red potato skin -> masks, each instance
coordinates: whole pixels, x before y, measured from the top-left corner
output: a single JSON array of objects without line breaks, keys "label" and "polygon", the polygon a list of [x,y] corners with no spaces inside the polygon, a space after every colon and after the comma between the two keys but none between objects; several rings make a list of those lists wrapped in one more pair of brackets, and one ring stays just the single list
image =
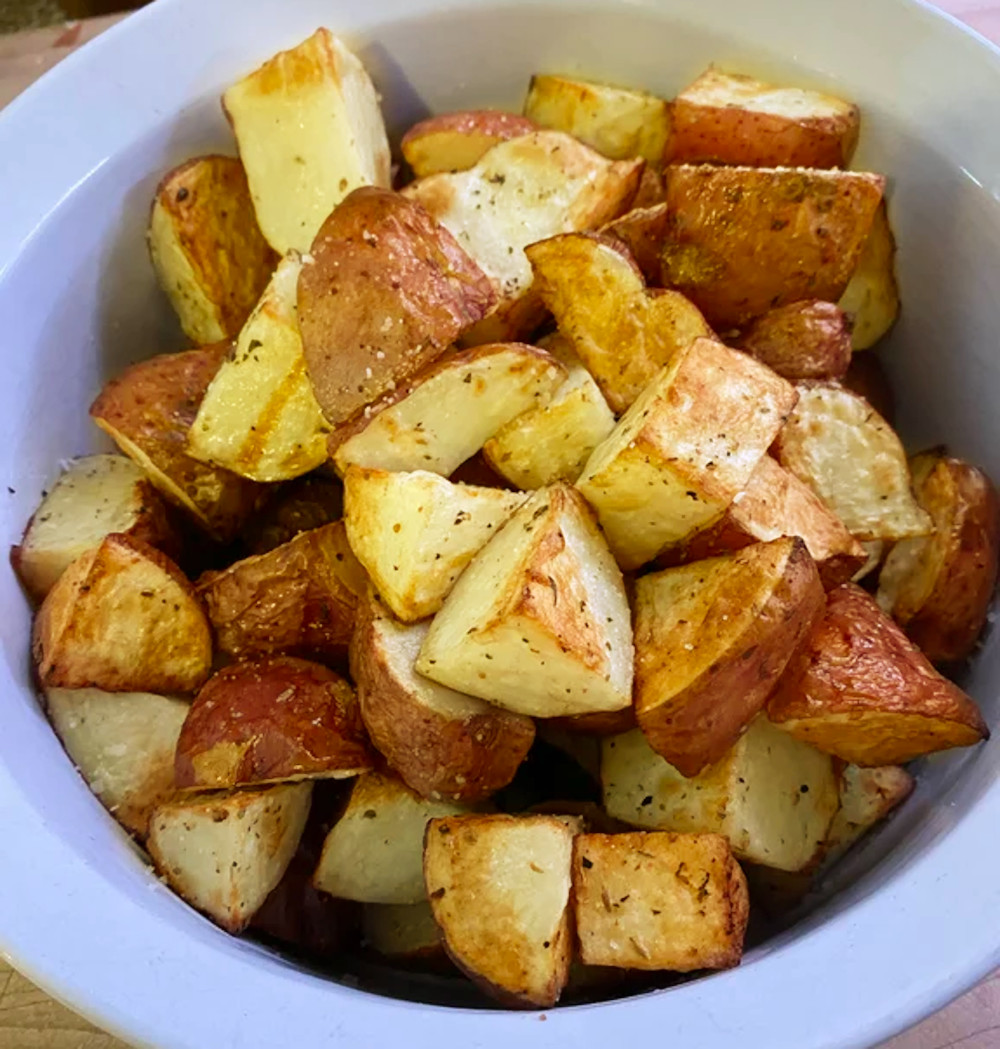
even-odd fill
[{"label": "red potato skin", "polygon": [[660,202],[648,206],[636,207],[601,228],[601,233],[615,238],[626,246],[642,273],[648,287],[659,288],[663,286],[662,264],[661,257],[664,243],[667,235],[668,213],[666,204],[662,202],[663,192],[661,179]]},{"label": "red potato skin", "polygon": [[469,110],[438,115],[419,122],[405,133],[400,144],[401,152],[417,177],[472,167],[493,145],[539,130],[538,125],[527,117],[497,110]]},{"label": "red potato skin", "polygon": [[809,380],[836,380],[842,378],[850,365],[852,354],[850,325],[846,316],[834,303],[818,300],[804,300],[770,311],[759,318],[742,334],[738,346],[790,381]]}]

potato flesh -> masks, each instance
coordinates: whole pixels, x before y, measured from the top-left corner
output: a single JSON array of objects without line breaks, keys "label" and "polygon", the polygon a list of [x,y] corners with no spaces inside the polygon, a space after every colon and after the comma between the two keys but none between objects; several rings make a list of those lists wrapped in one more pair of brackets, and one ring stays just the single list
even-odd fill
[{"label": "potato flesh", "polygon": [[824,862],[831,863],[840,856],[908,797],[915,785],[913,778],[905,769],[893,765],[871,768],[862,768],[855,765],[847,765],[842,773],[840,789],[840,805],[829,830],[824,848]]},{"label": "potato flesh", "polygon": [[365,945],[385,957],[403,960],[419,958],[424,959],[444,954],[440,931],[435,921],[428,901],[413,904],[365,904],[362,916],[363,938]]},{"label": "potato flesh", "polygon": [[852,346],[855,351],[871,348],[887,333],[894,323],[900,308],[899,293],[894,271],[896,244],[888,218],[886,205],[884,201],[877,211],[857,265],[838,303],[840,307],[852,320]]},{"label": "potato flesh", "polygon": [[445,172],[463,171],[473,167],[489,149],[501,142],[538,130],[536,123],[527,118],[496,110],[472,110],[444,114],[428,118],[411,127],[403,137],[400,146],[401,152],[417,178]]}]

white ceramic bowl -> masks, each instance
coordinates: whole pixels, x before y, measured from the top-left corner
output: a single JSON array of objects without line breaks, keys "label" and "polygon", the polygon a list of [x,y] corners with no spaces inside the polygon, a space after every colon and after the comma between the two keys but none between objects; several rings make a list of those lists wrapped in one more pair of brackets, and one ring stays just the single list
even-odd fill
[{"label": "white ceramic bowl", "polygon": [[[221,88],[262,59],[325,24],[356,37],[383,93],[393,132],[433,110],[519,102],[531,71],[578,71],[671,94],[708,63],[829,87],[862,104],[866,124],[858,163],[890,173],[905,308],[887,349],[904,435],[913,445],[944,440],[1000,479],[1000,293],[1000,52],[951,21],[907,0],[547,0],[543,3],[455,0],[160,0],[66,61],[0,115],[0,398],[4,536],[12,543],[61,458],[101,447],[85,410],[102,381],[127,362],[179,346],[177,331],[153,282],[142,239],[148,204],[160,171],[193,154],[230,143],[217,101]],[[31,694],[28,610],[10,572],[0,580],[4,659],[0,669],[0,944],[8,958],[55,995],[131,1041],[172,1049],[395,1046],[431,1049],[612,1043],[651,1033],[692,1049],[846,1049],[872,1045],[937,1008],[1000,962],[998,741],[925,762],[918,791],[897,817],[850,858],[827,900],[798,927],[752,952],[739,970],[617,1003],[559,1009],[546,1016],[431,1007],[380,997],[321,979],[254,945],[230,938],[189,909],[153,878],[73,771]],[[989,637],[965,683],[997,726],[1000,642]]]}]

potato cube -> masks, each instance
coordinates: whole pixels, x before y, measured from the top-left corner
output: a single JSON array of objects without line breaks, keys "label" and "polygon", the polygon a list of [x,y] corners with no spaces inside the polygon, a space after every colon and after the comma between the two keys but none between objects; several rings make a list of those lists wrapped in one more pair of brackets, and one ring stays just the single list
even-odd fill
[{"label": "potato cube", "polygon": [[489,149],[500,143],[538,130],[538,125],[526,117],[497,110],[457,111],[433,116],[417,123],[404,134],[399,146],[404,158],[418,178],[440,173],[463,171],[473,167]]},{"label": "potato cube", "polygon": [[870,768],[847,765],[843,771],[840,784],[840,805],[829,830],[824,847],[824,862],[831,863],[840,857],[857,841],[880,822],[912,793],[916,782],[905,769],[894,765]]},{"label": "potato cube", "polygon": [[857,351],[871,348],[890,330],[898,315],[900,307],[899,293],[894,270],[896,243],[889,223],[886,204],[884,200],[877,210],[857,264],[839,302],[840,307],[852,320],[852,348]]}]

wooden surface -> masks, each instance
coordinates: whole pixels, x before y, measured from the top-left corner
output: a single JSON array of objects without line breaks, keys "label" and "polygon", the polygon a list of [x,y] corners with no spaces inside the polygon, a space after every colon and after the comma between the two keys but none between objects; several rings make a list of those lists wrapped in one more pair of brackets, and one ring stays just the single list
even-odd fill
[{"label": "wooden surface", "polygon": [[[101,1032],[48,997],[0,961],[0,1049],[125,1049],[123,1043]],[[998,1049],[1000,1045],[1000,970],[969,993],[908,1032],[884,1044],[880,1049]],[[118,20],[119,16],[107,16],[82,23],[0,37],[0,106],[4,105],[68,53]],[[994,40],[1000,41],[1000,0],[944,0],[940,5]]]}]

